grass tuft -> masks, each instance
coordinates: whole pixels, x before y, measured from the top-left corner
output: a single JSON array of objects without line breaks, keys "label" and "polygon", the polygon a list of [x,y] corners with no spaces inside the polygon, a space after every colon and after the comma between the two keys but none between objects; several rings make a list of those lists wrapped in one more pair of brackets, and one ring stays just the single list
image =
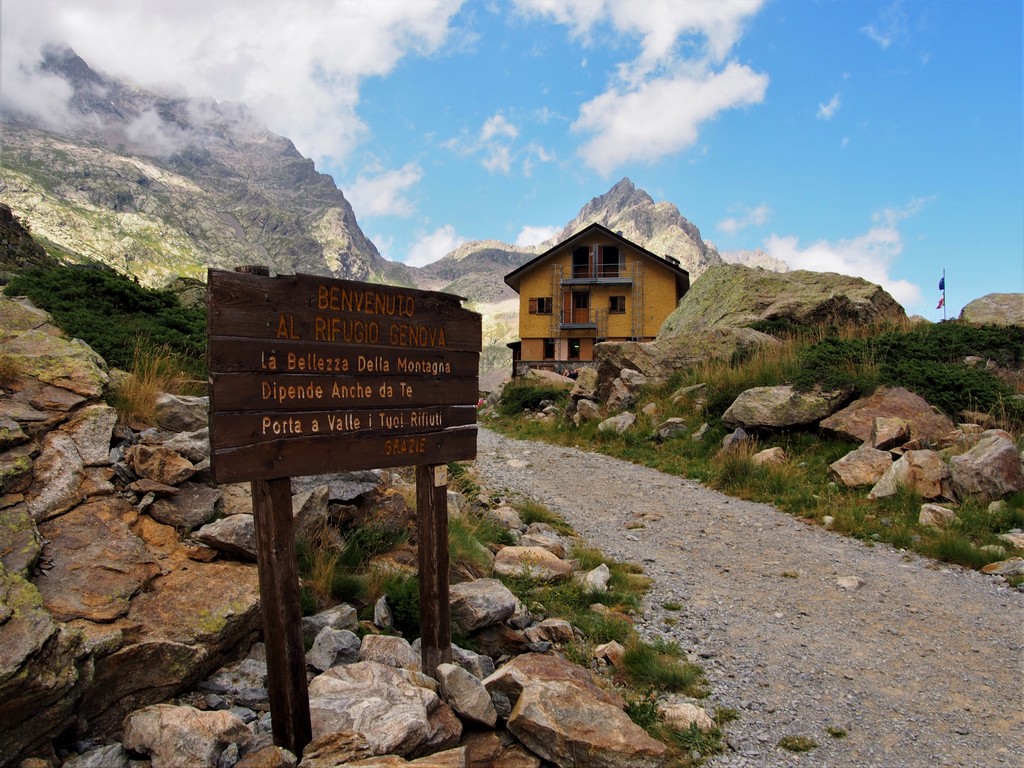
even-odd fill
[{"label": "grass tuft", "polygon": [[779,747],[788,751],[796,753],[801,753],[810,751],[818,747],[817,741],[809,737],[797,735],[788,735],[783,737],[778,743]]}]

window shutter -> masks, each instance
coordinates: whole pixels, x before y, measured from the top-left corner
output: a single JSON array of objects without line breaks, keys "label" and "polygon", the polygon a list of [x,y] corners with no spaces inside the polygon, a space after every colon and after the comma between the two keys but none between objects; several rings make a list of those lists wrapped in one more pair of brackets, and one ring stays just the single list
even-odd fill
[{"label": "window shutter", "polygon": [[538,310],[538,298],[529,298],[529,314],[537,314]]}]

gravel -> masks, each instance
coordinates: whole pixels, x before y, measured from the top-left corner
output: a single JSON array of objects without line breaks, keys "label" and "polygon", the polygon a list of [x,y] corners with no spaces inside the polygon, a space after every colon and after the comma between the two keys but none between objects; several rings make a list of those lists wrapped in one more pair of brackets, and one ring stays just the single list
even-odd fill
[{"label": "gravel", "polygon": [[[512,440],[480,428],[476,466],[482,484],[491,491],[534,499],[565,518],[586,541],[618,560],[639,563],[655,582],[636,625],[643,637],[672,639],[706,670],[712,693],[701,704],[710,711],[732,707],[740,717],[724,727],[727,751],[707,761],[712,768],[795,766],[879,768],[1024,766],[1024,594],[991,577],[882,545],[869,546],[782,513],[768,505],[734,499],[688,480],[579,449]],[[817,745],[812,751],[794,754],[777,746],[785,736],[810,737]]]}]

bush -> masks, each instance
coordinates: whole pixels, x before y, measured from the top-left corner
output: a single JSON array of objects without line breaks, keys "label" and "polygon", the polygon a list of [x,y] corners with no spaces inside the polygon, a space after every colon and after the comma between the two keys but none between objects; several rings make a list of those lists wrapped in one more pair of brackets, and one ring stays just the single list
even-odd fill
[{"label": "bush", "polygon": [[56,325],[69,335],[84,340],[112,367],[130,369],[137,339],[145,339],[156,348],[165,348],[180,359],[192,378],[205,381],[206,319],[205,308],[184,308],[172,292],[145,288],[112,270],[75,267],[64,267],[53,269],[32,269],[15,276],[4,289],[5,295],[23,295],[51,315]]},{"label": "bush", "polygon": [[520,414],[524,411],[536,411],[544,401],[551,401],[557,404],[564,404],[568,397],[568,390],[561,388],[533,384],[520,380],[509,383],[504,389],[498,407],[499,414],[506,416],[514,416]]},{"label": "bush", "polygon": [[859,394],[868,393],[881,385],[900,386],[914,392],[951,416],[969,409],[992,413],[1006,411],[1011,422],[1024,423],[1024,406],[1013,399],[1014,390],[988,370],[969,366],[963,361],[970,356],[991,360],[1005,368],[1020,368],[1024,359],[1024,327],[977,326],[948,322],[903,332],[891,331],[869,338],[848,338],[830,337],[803,348],[799,354],[800,368],[792,382],[797,388],[807,390],[819,384],[828,390],[850,386]]}]

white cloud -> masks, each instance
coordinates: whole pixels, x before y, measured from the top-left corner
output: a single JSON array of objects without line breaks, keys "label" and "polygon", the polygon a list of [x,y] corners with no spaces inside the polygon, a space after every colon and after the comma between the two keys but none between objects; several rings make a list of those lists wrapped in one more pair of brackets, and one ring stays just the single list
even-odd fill
[{"label": "white cloud", "polygon": [[865,233],[852,238],[833,241],[821,240],[802,247],[797,237],[772,235],[765,240],[764,249],[770,256],[785,261],[791,269],[804,269],[816,271],[831,272],[860,277],[881,286],[905,307],[917,304],[923,299],[920,288],[908,281],[894,279],[890,273],[903,248],[903,240],[897,224],[917,214],[935,198],[916,198],[903,208],[886,208],[872,215],[873,225]]},{"label": "white cloud", "polygon": [[346,186],[346,194],[358,216],[362,217],[383,216],[410,216],[414,211],[414,206],[406,196],[407,192],[422,179],[423,171],[417,163],[408,163],[401,168],[380,172],[373,176],[361,175],[351,184]]},{"label": "white cloud", "polygon": [[744,24],[763,4],[762,0],[735,0],[731,2],[679,2],[675,0],[646,0],[641,13],[633,0],[516,0],[516,6],[523,14],[544,16],[569,27],[571,35],[587,44],[600,27],[607,24],[620,43],[638,38],[639,51],[633,59],[620,62],[609,89],[582,105],[572,129],[592,135],[578,150],[585,163],[608,176],[618,165],[635,160],[652,162],[696,144],[700,125],[725,110],[762,102],[769,78],[727,58],[742,34]]},{"label": "white cloud", "polygon": [[410,266],[421,267],[438,260],[465,243],[467,239],[457,234],[453,226],[445,225],[420,239],[410,247],[409,252],[404,262]]},{"label": "white cloud", "polygon": [[360,84],[366,77],[387,75],[404,56],[432,54],[452,36],[449,25],[462,0],[423,0],[413,3],[373,3],[362,0],[248,0],[244,3],[211,3],[206,0],[134,0],[129,4],[116,0],[37,0],[3,4],[2,46],[5,101],[34,107],[36,113],[53,114],[62,94],[53,87],[52,78],[40,78],[36,65],[40,48],[47,43],[68,43],[95,69],[151,87],[161,83],[181,90],[185,85],[191,95],[244,103],[274,131],[289,136],[303,154],[342,161],[367,131],[357,114]]},{"label": "white cloud", "polygon": [[764,203],[753,208],[744,208],[739,216],[732,216],[717,222],[716,228],[728,235],[734,235],[738,232],[749,227],[762,225],[767,222],[772,212],[770,207]]},{"label": "white cloud", "polygon": [[861,28],[862,32],[883,49],[887,48],[898,40],[905,39],[908,34],[908,23],[906,15],[903,10],[901,0],[895,0],[891,5],[881,10],[876,21]]},{"label": "white cloud", "polygon": [[764,0],[733,0],[729,2],[680,2],[676,0],[645,0],[641,13],[635,0],[515,0],[516,7],[523,13],[546,16],[569,27],[574,37],[587,39],[596,25],[609,20],[617,31],[641,36],[642,51],[636,62],[642,70],[645,65],[653,65],[672,54],[681,35],[696,35],[704,38],[706,55],[720,63],[739,39],[746,19],[758,11]]},{"label": "white cloud", "polygon": [[818,119],[829,120],[835,115],[841,104],[840,94],[836,93],[827,104],[819,103],[819,106],[817,114]]},{"label": "white cloud", "polygon": [[535,226],[527,225],[522,228],[515,241],[515,245],[522,247],[537,245],[544,242],[549,239],[560,230],[560,227],[550,226]]},{"label": "white cloud", "polygon": [[632,160],[652,162],[691,146],[697,141],[700,125],[726,109],[762,102],[769,78],[733,61],[719,72],[654,79],[633,90],[611,90],[582,105],[579,118],[573,125],[573,130],[594,134],[579,150],[587,165],[607,176],[619,165]]},{"label": "white cloud", "polygon": [[511,139],[515,139],[519,133],[519,129],[507,120],[503,115],[497,114],[487,119],[484,124],[481,130],[481,141],[486,143],[497,137],[501,137]]},{"label": "white cloud", "polygon": [[493,144],[485,147],[485,154],[484,158],[481,162],[484,168],[492,172],[500,172],[506,175],[509,174],[511,166],[511,148],[506,145]]}]

